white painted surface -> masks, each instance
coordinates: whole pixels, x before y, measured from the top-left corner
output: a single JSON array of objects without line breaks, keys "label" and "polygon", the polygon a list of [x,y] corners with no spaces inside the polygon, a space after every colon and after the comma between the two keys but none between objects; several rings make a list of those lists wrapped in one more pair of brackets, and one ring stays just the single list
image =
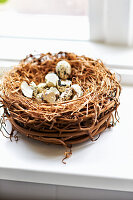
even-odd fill
[{"label": "white painted surface", "polygon": [[133,46],[133,1],[131,0],[130,0],[130,4],[129,13],[129,46]]},{"label": "white painted surface", "polygon": [[97,41],[101,41],[110,44],[120,45],[131,46],[133,45],[133,25],[132,27],[133,21],[133,4],[132,0],[99,0],[101,1],[95,0],[90,0],[90,5],[89,10],[90,10],[89,14],[90,30],[90,40]]},{"label": "white painted surface", "polygon": [[34,183],[22,182],[14,181],[0,180],[0,198],[3,200],[7,200],[11,199],[16,200],[24,200],[22,199],[29,200],[79,200],[128,200],[132,200],[133,198],[133,193],[131,192],[114,191],[108,190],[94,189],[82,188],[78,187],[62,186],[54,185],[42,184]]},{"label": "white painted surface", "polygon": [[[9,67],[8,59],[9,60],[19,60],[25,58],[25,56],[31,53],[35,54],[36,53],[44,52],[44,53],[48,52],[52,52],[54,53],[60,51],[64,51],[73,52],[79,55],[85,55],[91,57],[95,59],[100,59],[105,63],[109,65],[120,66],[118,67],[123,68],[127,67],[133,69],[133,48],[121,47],[122,46],[107,45],[107,44],[82,41],[75,41],[55,40],[33,39],[28,39],[10,38],[0,37],[0,62],[1,66],[3,66],[5,62],[6,61]],[[4,59],[3,62],[1,59]]]},{"label": "white painted surface", "polygon": [[88,14],[89,14],[90,32],[90,40],[93,41],[98,41],[103,42],[104,40],[104,13],[105,11],[104,6],[104,2],[106,1],[102,0],[89,0],[89,10]]},{"label": "white painted surface", "polygon": [[105,33],[104,33],[105,38],[104,41],[108,43],[115,44],[124,45],[128,45],[129,43],[129,25],[130,17],[129,19],[130,13],[130,0],[106,0],[105,3],[105,18],[104,20],[105,24],[104,29]]},{"label": "white painted surface", "polygon": [[[56,200],[56,199],[58,200],[58,198],[56,198],[56,186],[52,185],[41,184],[33,183],[10,181],[0,180],[0,199],[3,200]],[[62,200],[64,200],[63,198]]]},{"label": "white painted surface", "polygon": [[15,141],[11,142],[0,134],[0,179],[42,183],[60,185],[73,186],[91,188],[95,188],[115,190],[128,191],[133,191],[133,175],[132,171],[133,167],[133,147],[132,143],[133,139],[132,128],[133,94],[133,87],[123,87],[121,98],[121,104],[119,110],[120,119],[120,123],[115,127],[104,132],[101,136],[97,142],[87,142],[73,147],[73,154],[71,158],[67,160],[67,164],[65,166],[61,161],[63,157],[64,149],[62,146],[49,145],[20,136],[20,140],[16,143]]}]

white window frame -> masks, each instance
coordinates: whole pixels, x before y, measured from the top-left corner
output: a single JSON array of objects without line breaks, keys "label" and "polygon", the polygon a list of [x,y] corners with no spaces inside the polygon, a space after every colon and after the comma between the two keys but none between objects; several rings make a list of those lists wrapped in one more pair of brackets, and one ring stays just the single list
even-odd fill
[{"label": "white window frame", "polygon": [[90,36],[91,40],[96,41],[101,41],[110,44],[121,45],[132,46],[133,44],[133,1],[131,0],[89,0],[90,2],[90,13],[89,11],[90,19]]}]

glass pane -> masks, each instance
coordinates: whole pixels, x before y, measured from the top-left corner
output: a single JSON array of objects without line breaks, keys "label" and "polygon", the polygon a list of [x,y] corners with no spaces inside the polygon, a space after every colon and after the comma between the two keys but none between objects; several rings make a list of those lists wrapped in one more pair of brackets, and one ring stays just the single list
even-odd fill
[{"label": "glass pane", "polygon": [[[88,0],[30,0],[7,0],[5,3],[0,3],[0,15],[1,23],[0,36],[13,37],[35,38],[48,39],[57,39],[80,40],[89,40],[89,32],[88,9]],[[5,1],[5,0],[0,0],[0,1]]]},{"label": "glass pane", "polygon": [[59,15],[79,15],[81,16],[88,15],[88,0],[10,0],[11,2],[12,8],[18,12],[24,13],[41,14]]}]

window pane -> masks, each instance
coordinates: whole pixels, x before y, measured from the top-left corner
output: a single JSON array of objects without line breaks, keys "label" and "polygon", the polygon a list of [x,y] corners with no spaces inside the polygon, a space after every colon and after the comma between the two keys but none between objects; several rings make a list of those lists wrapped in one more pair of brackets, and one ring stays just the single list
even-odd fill
[{"label": "window pane", "polygon": [[13,37],[35,38],[48,39],[57,39],[80,40],[89,40],[89,31],[88,8],[88,0],[30,0],[9,0],[5,3],[0,4],[0,15],[1,23],[0,36]]},{"label": "window pane", "polygon": [[10,0],[13,8],[17,11],[19,12],[26,13],[42,14],[59,15],[79,15],[81,16],[88,15],[88,0]]}]

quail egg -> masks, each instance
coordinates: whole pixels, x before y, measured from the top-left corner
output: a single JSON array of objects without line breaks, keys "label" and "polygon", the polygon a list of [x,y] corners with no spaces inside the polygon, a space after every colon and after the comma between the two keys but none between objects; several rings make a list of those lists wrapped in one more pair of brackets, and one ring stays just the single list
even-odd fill
[{"label": "quail egg", "polygon": [[33,94],[33,90],[28,84],[26,81],[23,81],[21,84],[21,90],[24,96],[29,97],[27,98],[32,98]]},{"label": "quail egg", "polygon": [[3,109],[2,104],[0,104],[1,108],[0,106],[0,117],[4,116],[4,107]]},{"label": "quail egg", "polygon": [[69,88],[70,87],[72,82],[69,80],[61,80],[59,79],[57,83],[57,87],[60,92],[63,92],[67,89],[65,88]]},{"label": "quail egg", "polygon": [[54,92],[57,98],[59,97],[60,93],[57,88],[53,87],[52,86],[49,90],[49,92]]},{"label": "quail egg", "polygon": [[70,100],[73,94],[72,92],[72,88],[68,88],[63,92],[62,93],[60,96],[59,100],[64,101]]},{"label": "quail egg", "polygon": [[78,98],[77,94],[76,96],[75,94],[72,99],[75,100]]},{"label": "quail egg", "polygon": [[49,73],[45,76],[46,86],[51,87],[56,87],[57,83],[57,82],[59,79],[59,78],[55,73],[51,72],[52,73]]},{"label": "quail egg", "polygon": [[37,93],[36,98],[37,100],[42,101],[43,99],[43,92],[38,94]]},{"label": "quail egg", "polygon": [[30,84],[31,89],[35,90],[33,89],[36,87],[37,87],[35,83],[35,82],[32,81]]},{"label": "quail egg", "polygon": [[54,103],[56,101],[56,97],[55,93],[48,90],[44,93],[43,94],[43,100],[44,100],[49,103]]},{"label": "quail egg", "polygon": [[37,90],[38,94],[39,93],[43,92],[44,89],[45,91],[46,83],[40,83],[39,85],[38,83]]},{"label": "quail egg", "polygon": [[78,96],[76,97],[81,97],[83,94],[83,92],[81,88],[78,84],[75,84],[70,87],[73,89],[73,90],[75,94],[76,95]]},{"label": "quail egg", "polygon": [[67,62],[64,60],[60,61],[59,61],[56,66],[56,72],[61,79],[65,80],[70,76],[71,72],[71,65]]},{"label": "quail egg", "polygon": [[36,96],[38,92],[37,91],[37,84],[36,86],[35,82],[32,81],[30,84],[30,86],[33,91],[33,96],[37,97]]}]

